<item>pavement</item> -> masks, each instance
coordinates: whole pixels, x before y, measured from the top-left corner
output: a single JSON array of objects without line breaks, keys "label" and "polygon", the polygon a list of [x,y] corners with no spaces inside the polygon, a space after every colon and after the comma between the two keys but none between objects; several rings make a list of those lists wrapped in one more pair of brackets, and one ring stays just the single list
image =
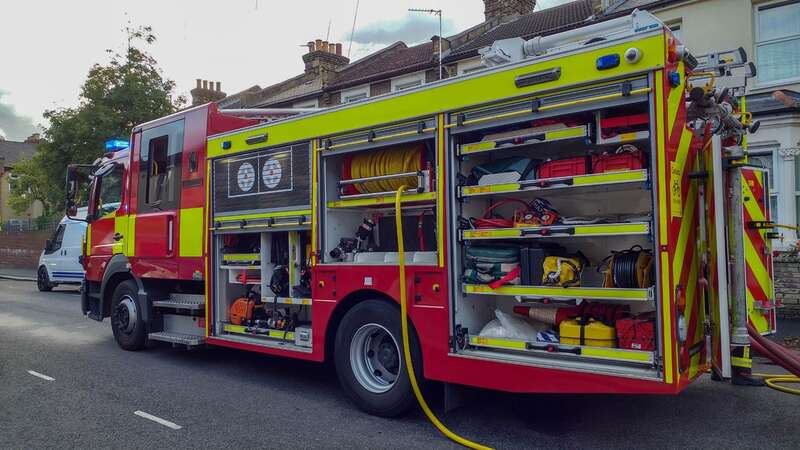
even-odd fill
[{"label": "pavement", "polygon": [[[38,293],[34,283],[0,279],[0,448],[341,448],[345,449],[420,448],[460,448],[441,436],[419,411],[399,419],[383,419],[359,412],[342,394],[333,371],[324,365],[219,348],[188,351],[159,345],[141,352],[125,352],[115,344],[108,321],[100,323],[86,319],[80,314],[77,288],[64,286],[49,293]],[[467,406],[445,414],[435,407],[443,422],[462,436],[498,448],[799,448],[797,398],[766,388],[742,388],[705,377],[677,396],[589,395],[514,395],[475,389]]]},{"label": "pavement", "polygon": [[0,279],[6,279],[22,281],[37,281],[37,270],[34,268],[24,268],[8,267],[0,268]]}]

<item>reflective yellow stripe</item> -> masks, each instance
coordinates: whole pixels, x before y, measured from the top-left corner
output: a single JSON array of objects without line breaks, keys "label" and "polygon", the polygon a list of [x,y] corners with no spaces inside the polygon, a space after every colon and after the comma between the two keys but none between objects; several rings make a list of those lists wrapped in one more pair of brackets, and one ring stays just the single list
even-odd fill
[{"label": "reflective yellow stripe", "polygon": [[[580,355],[585,357],[648,363],[653,361],[653,354],[649,352],[609,348],[582,346]],[[470,336],[469,343],[474,346],[499,348],[515,350],[529,350],[526,341],[510,339],[482,337],[480,336]],[[559,346],[556,342],[554,345]]]},{"label": "reflective yellow stripe", "polygon": [[647,180],[647,175],[645,170],[637,170],[635,171],[629,171],[611,172],[573,177],[573,185],[580,186],[598,184],[645,181]]},{"label": "reflective yellow stripe", "polygon": [[247,327],[238,325],[228,324],[223,324],[223,331],[234,333],[245,334],[249,336],[254,336],[275,338],[279,339],[294,340],[294,332],[286,332],[279,330],[269,330],[268,334],[266,333],[262,334],[248,333],[246,330]]},{"label": "reflective yellow stripe", "polygon": [[578,298],[593,299],[612,299],[635,300],[647,301],[650,298],[648,289],[599,288],[568,287],[570,288],[543,286],[528,286],[506,285],[493,289],[487,285],[466,284],[464,287],[464,293],[475,294],[516,295],[534,297],[538,297],[572,299]]},{"label": "reflective yellow stripe", "polygon": [[680,227],[672,267],[674,283],[679,283],[681,279],[684,260],[687,250],[688,245],[695,245],[695,242],[689,243],[688,240],[691,229],[694,225],[694,218],[696,199],[697,195],[696,190],[696,186],[693,182],[690,186],[689,194],[685,205]]},{"label": "reflective yellow stripe", "polygon": [[594,357],[607,359],[632,361],[641,362],[653,362],[653,354],[650,352],[598,347],[581,347],[581,355],[589,357]]},{"label": "reflective yellow stripe", "polygon": [[[543,135],[543,140],[541,141],[526,143],[528,144],[545,143],[549,141],[553,141],[585,137],[587,134],[587,126],[577,126],[557,130],[545,131],[541,133],[535,133]],[[465,144],[460,147],[460,154],[469,154],[493,150],[497,148],[497,141],[484,141],[480,142]],[[531,111],[522,111],[527,115]],[[502,141],[513,138],[510,137]]]},{"label": "reflective yellow stripe", "polygon": [[245,261],[260,260],[260,253],[229,253],[227,254],[223,254],[223,261]]},{"label": "reflective yellow stripe", "polygon": [[86,256],[90,256],[91,254],[92,243],[91,238],[92,225],[93,224],[89,223],[86,228],[86,233],[85,235],[86,243],[84,247]]},{"label": "reflective yellow stripe", "polygon": [[743,358],[739,357],[733,357],[732,355],[731,360],[731,365],[735,367],[753,368],[752,367],[752,359]]},{"label": "reflective yellow stripe", "polygon": [[[378,197],[357,199],[333,201],[327,203],[328,208],[343,208],[387,204],[394,202],[394,196],[382,196]],[[403,195],[403,202],[425,201],[436,200],[436,192],[428,192],[429,193]]]},{"label": "reflective yellow stripe", "polygon": [[471,195],[487,193],[499,193],[517,191],[521,189],[521,183],[507,183],[505,184],[501,184],[482,186],[472,186],[462,187],[462,195],[466,196]]},{"label": "reflective yellow stripe", "polygon": [[[574,229],[574,236],[622,235],[639,234],[645,234],[649,233],[649,225],[645,223],[638,223],[634,224],[603,224],[599,225],[595,224],[589,225],[562,225],[550,227],[538,227],[491,229],[466,230],[462,232],[463,239],[509,238],[513,238],[520,237],[524,238],[547,237],[551,235],[562,235],[570,228]],[[537,230],[540,229],[548,229],[550,233],[542,235],[523,235],[523,230]]]},{"label": "reflective yellow stripe", "polygon": [[491,338],[476,336],[470,336],[470,345],[495,347],[511,349],[524,350],[528,349],[525,341],[496,338]]},{"label": "reflective yellow stripe", "polygon": [[220,216],[214,217],[214,222],[221,222],[262,219],[307,216],[311,214],[312,210],[297,210],[293,211],[287,211],[271,212],[229,216]]},{"label": "reflective yellow stripe", "polygon": [[115,231],[124,237],[119,241],[115,241],[112,246],[112,254],[121,254],[128,255],[127,250],[128,246],[127,244],[129,236],[128,235],[128,224],[131,216],[126,215],[115,216],[114,219],[115,224],[114,229]]},{"label": "reflective yellow stripe", "polygon": [[437,115],[438,142],[436,179],[437,185],[436,189],[438,198],[437,201],[437,247],[439,263],[439,267],[444,267],[445,259],[444,239],[445,217],[444,213],[445,199],[445,155],[446,149],[445,145],[444,114]]},{"label": "reflective yellow stripe", "polygon": [[[664,105],[663,94],[663,73],[660,69],[654,72],[655,78],[654,95],[655,101],[657,140],[658,187],[659,227],[659,244],[665,247],[668,243],[667,235],[668,223],[667,199],[668,177],[666,165]],[[673,383],[674,358],[673,354],[676,343],[672,340],[671,307],[670,263],[667,251],[661,251],[660,265],[661,275],[661,307],[663,323],[662,333],[664,370],[665,381],[668,385]]]},{"label": "reflective yellow stripe", "polygon": [[184,257],[200,257],[203,253],[202,245],[203,241],[203,207],[197,207],[195,208],[184,208],[179,211],[179,237],[179,256]]},{"label": "reflective yellow stripe", "polygon": [[312,173],[311,186],[312,196],[311,227],[311,266],[317,265],[318,233],[318,183],[319,185],[317,176],[318,166],[317,162],[318,156],[318,140],[314,139],[312,142],[312,152],[311,159]]}]

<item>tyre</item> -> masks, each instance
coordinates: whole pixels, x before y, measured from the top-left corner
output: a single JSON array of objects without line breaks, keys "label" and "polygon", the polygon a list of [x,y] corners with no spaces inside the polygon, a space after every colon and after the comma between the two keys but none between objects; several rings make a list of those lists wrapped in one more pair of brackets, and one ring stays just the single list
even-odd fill
[{"label": "tyre", "polygon": [[37,272],[37,286],[38,290],[42,292],[46,292],[51,291],[54,286],[50,280],[47,271],[46,267],[40,266]]},{"label": "tyre", "polygon": [[[358,304],[346,313],[339,325],[335,338],[334,357],[337,374],[343,389],[349,398],[362,410],[371,414],[386,417],[398,416],[408,411],[416,402],[410,382],[402,350],[401,320],[399,307],[380,300],[368,300]],[[416,377],[422,383],[422,364],[418,341],[414,333],[410,330],[411,351]]]},{"label": "tyre", "polygon": [[118,285],[114,291],[112,298],[111,309],[111,325],[115,339],[120,347],[126,350],[135,351],[144,348],[147,342],[147,338],[144,321],[142,319],[142,309],[138,297],[138,285],[132,280],[126,280]]}]

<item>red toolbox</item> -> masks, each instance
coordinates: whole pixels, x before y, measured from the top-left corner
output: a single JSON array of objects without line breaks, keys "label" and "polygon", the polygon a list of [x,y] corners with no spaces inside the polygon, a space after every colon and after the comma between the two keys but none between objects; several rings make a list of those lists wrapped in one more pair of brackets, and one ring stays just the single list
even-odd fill
[{"label": "red toolbox", "polygon": [[600,173],[620,171],[637,170],[644,168],[646,164],[645,154],[640,150],[637,149],[633,150],[625,151],[614,153],[605,153],[591,155],[591,173]]},{"label": "red toolbox", "polygon": [[618,134],[638,130],[645,130],[649,125],[649,116],[647,113],[637,114],[600,118],[600,125],[601,133],[603,138],[609,138]]},{"label": "red toolbox", "polygon": [[653,319],[631,318],[624,319],[618,319],[615,324],[619,348],[623,349],[647,351],[655,351],[655,323]]},{"label": "red toolbox", "polygon": [[548,178],[567,177],[589,174],[590,164],[590,159],[585,156],[580,157],[552,160],[546,161],[539,166],[537,178],[542,179]]}]

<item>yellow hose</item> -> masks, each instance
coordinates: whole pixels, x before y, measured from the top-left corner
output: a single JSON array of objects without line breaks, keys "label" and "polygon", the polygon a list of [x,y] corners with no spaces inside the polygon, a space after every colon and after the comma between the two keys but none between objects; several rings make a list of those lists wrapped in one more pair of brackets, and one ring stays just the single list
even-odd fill
[{"label": "yellow hose", "polygon": [[423,397],[416,378],[411,357],[408,325],[407,320],[407,297],[405,277],[405,266],[401,202],[401,196],[408,186],[402,185],[397,190],[395,198],[395,219],[398,247],[400,290],[401,323],[404,357],[411,385],[417,401],[427,417],[436,427],[442,433],[447,437],[457,443],[472,449],[491,450],[491,448],[466,439],[452,432],[443,424],[439,420],[431,410]]},{"label": "yellow hose", "polygon": [[800,384],[800,377],[789,374],[781,374],[759,373],[753,373],[751,375],[763,377],[766,385],[773,389],[786,393],[796,395],[800,395],[800,389],[791,388],[778,384],[781,383],[789,383]]},{"label": "yellow hose", "polygon": [[[422,169],[421,164],[421,148],[419,144],[412,144],[404,146],[395,147],[357,154],[350,163],[350,178],[364,178],[408,172],[416,172]],[[353,184],[354,188],[362,194],[393,191],[401,185],[417,185],[417,177],[401,177]]]}]

